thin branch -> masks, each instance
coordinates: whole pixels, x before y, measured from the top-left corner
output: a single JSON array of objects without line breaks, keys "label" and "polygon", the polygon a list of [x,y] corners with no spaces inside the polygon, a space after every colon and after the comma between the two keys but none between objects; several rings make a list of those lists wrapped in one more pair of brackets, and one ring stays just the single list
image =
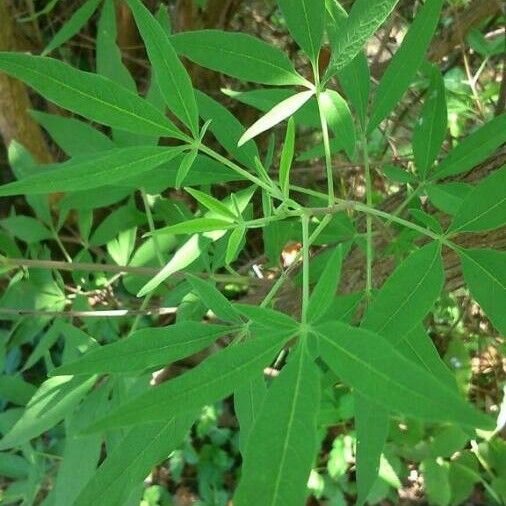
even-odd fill
[{"label": "thin branch", "polygon": [[123,317],[143,315],[146,316],[156,316],[174,314],[178,311],[176,307],[160,307],[162,308],[131,309],[88,311],[76,311],[70,310],[64,311],[36,310],[26,309],[0,308],[0,315],[21,316],[44,317],[57,317],[80,318],[102,318]]},{"label": "thin branch", "polygon": [[[81,263],[77,262],[70,263],[62,261],[42,260],[0,257],[0,265],[6,266],[30,268],[43,269],[52,269],[64,271],[108,272],[111,273],[121,273],[152,277],[159,273],[160,268],[148,267],[144,267],[124,266],[108,264]],[[239,282],[251,284],[261,284],[261,280],[256,280],[247,276],[235,276],[219,274],[209,275],[203,272],[200,277],[209,277],[218,282]],[[185,274],[176,272],[173,276],[180,279]]]}]

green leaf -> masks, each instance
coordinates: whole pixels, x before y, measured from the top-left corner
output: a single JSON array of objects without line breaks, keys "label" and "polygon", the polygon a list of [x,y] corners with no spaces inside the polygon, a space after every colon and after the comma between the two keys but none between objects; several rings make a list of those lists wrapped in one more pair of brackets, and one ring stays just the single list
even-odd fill
[{"label": "green leaf", "polygon": [[218,200],[211,196],[211,195],[192,188],[185,188],[185,190],[201,204],[207,208],[210,211],[214,213],[227,219],[235,220],[237,217],[228,207]]},{"label": "green leaf", "polygon": [[506,333],[506,253],[503,251],[499,251],[488,249],[478,250],[480,249],[468,250],[461,249],[459,253],[462,263],[464,278],[473,296],[477,301],[495,326],[502,334]]},{"label": "green leaf", "polygon": [[[285,88],[262,88],[245,91],[239,91],[225,88],[220,91],[229,97],[242,103],[250,106],[263,112],[267,112],[280,102],[289,98],[293,95],[293,91]],[[318,129],[321,125],[318,107],[316,101],[310,100],[293,115],[296,125],[302,125]]]},{"label": "green leaf", "polygon": [[437,26],[443,3],[443,0],[426,0],[424,5],[419,10],[401,45],[392,59],[378,87],[368,127],[369,132],[375,129],[389,114],[397,105],[411,83],[424,59],[427,49]]},{"label": "green leaf", "polygon": [[370,400],[396,412],[430,421],[452,422],[470,427],[493,428],[494,422],[487,416],[477,411],[460,398],[457,393],[439,381],[419,366],[404,357],[395,346],[378,334],[336,322],[328,322],[314,328],[320,339],[320,349],[322,357],[332,370],[346,383]]},{"label": "green leaf", "polygon": [[448,463],[444,462],[438,462],[436,459],[428,458],[421,462],[420,467],[424,480],[424,488],[428,498],[432,504],[439,506],[446,506],[450,504],[451,497],[452,493],[449,478],[449,470]]},{"label": "green leaf", "polygon": [[9,478],[15,480],[19,480],[28,478],[30,470],[30,465],[28,461],[22,457],[18,455],[6,453],[0,453],[0,475],[5,478]]},{"label": "green leaf", "polygon": [[[359,118],[362,128],[365,125],[369,100],[370,90],[370,73],[367,58],[363,51],[359,51],[357,55],[346,65],[337,72],[338,77],[345,94],[349,99],[355,110]],[[340,5],[337,0],[326,0],[327,14],[327,31],[330,43],[334,55],[334,46],[338,51],[338,40],[340,32],[345,28],[348,16],[347,12]]]},{"label": "green leaf", "polygon": [[268,130],[292,115],[314,96],[315,92],[313,89],[295,94],[275,106],[250,127],[242,136],[238,143],[239,146],[241,146],[258,135]]},{"label": "green leaf", "polygon": [[[118,38],[116,5],[114,0],[105,0],[97,26],[96,45],[96,70],[98,74],[108,78],[134,93],[137,93],[137,86],[135,81],[123,61],[122,53],[117,43]],[[113,132],[114,137],[117,137],[118,132]]]},{"label": "green leaf", "polygon": [[397,343],[421,321],[432,308],[442,289],[444,280],[444,275],[440,244],[433,242],[414,252],[396,269],[370,303],[365,313],[362,323],[362,327],[376,332],[393,343]]},{"label": "green leaf", "polygon": [[276,330],[272,329],[268,336],[257,337],[242,344],[233,345],[211,356],[198,366],[188,372],[145,393],[138,396],[92,426],[90,430],[94,431],[127,426],[140,423],[151,423],[196,410],[207,404],[220,400],[230,394],[242,384],[261,372],[272,359],[274,355],[282,346],[287,338],[284,333],[280,338]]},{"label": "green leaf", "polygon": [[73,506],[94,506],[98,504],[117,505],[123,505],[134,487],[141,484],[154,467],[165,459],[179,446],[190,429],[193,418],[186,416],[177,418],[171,417],[159,423],[145,424],[139,427],[133,427],[109,453],[105,459],[79,496]]},{"label": "green leaf", "polygon": [[80,427],[87,425],[96,417],[102,415],[107,406],[109,391],[107,383],[94,390],[84,401],[77,411],[66,417],[65,446],[61,461],[58,467],[58,473],[52,488],[52,494],[54,494],[54,501],[56,505],[74,504],[75,500],[84,487],[96,472],[96,467],[101,455],[102,445],[102,436],[95,434],[84,438],[76,435]]},{"label": "green leaf", "polygon": [[140,131],[146,134],[172,137],[182,139],[182,134],[164,115],[148,102],[105,77],[78,70],[60,61],[50,58],[10,52],[0,52],[0,70],[26,83],[47,99],[64,108],[102,124],[136,133]]},{"label": "green leaf", "polygon": [[222,230],[225,231],[234,228],[236,225],[232,222],[228,220],[213,218],[197,218],[195,219],[175,224],[170,226],[157,229],[154,235],[171,234],[177,235],[180,234],[191,234],[207,232],[218,230]]},{"label": "green leaf", "polygon": [[255,166],[255,158],[259,157],[258,149],[255,143],[249,143],[239,148],[237,145],[239,140],[245,131],[245,127],[221,104],[200,91],[197,90],[197,100],[201,117],[206,121],[212,120],[209,129],[223,147],[239,161],[252,170]]},{"label": "green leaf", "polygon": [[[226,230],[220,229],[204,233],[202,237],[198,235],[194,235],[178,250],[160,272],[141,289],[138,295],[140,297],[145,295],[159,286],[163,281],[176,272],[181,270],[190,265],[201,256],[201,252],[205,250],[206,245],[213,241],[217,241],[226,234]],[[235,202],[240,213],[243,213],[250,201],[256,189],[255,187],[250,187],[234,195],[235,204],[231,197],[224,202],[227,205],[236,207]]]},{"label": "green leaf", "polygon": [[72,157],[89,154],[113,149],[117,146],[104,134],[90,125],[74,118],[70,118],[38,111],[31,111],[30,115],[48,132],[52,139],[68,156]]},{"label": "green leaf", "polygon": [[260,414],[261,410],[267,391],[267,386],[262,374],[253,378],[248,382],[240,386],[234,393],[234,408],[239,424],[240,429],[239,436],[239,443],[241,454],[244,455],[248,439],[251,432],[252,428]]},{"label": "green leaf", "polygon": [[198,154],[198,150],[193,149],[184,154],[184,155],[179,166],[176,176],[175,186],[178,190],[182,185],[192,168],[196,159]]},{"label": "green leaf", "polygon": [[70,376],[64,376],[56,378],[50,378],[43,383],[28,403],[22,416],[0,442],[0,450],[18,446],[41,434],[54,426],[70,413],[95,382],[95,377],[89,378],[84,381]]},{"label": "green leaf", "polygon": [[373,402],[356,391],[354,397],[354,408],[356,439],[356,459],[357,489],[358,493],[357,502],[359,506],[364,504],[373,486],[377,479],[380,465],[380,458],[388,435],[389,427],[389,414],[383,407]]},{"label": "green leaf", "polygon": [[458,144],[439,165],[431,179],[441,179],[467,172],[486,159],[499,147],[506,142],[506,113],[503,113],[485,124]]},{"label": "green leaf", "polygon": [[257,326],[265,332],[271,329],[283,330],[285,332],[292,333],[296,333],[299,327],[299,324],[289,316],[285,314],[275,310],[258,306],[242,304],[235,304],[234,307],[236,307],[238,311],[252,321]]},{"label": "green leaf", "polygon": [[331,90],[327,90],[320,94],[320,101],[324,114],[326,120],[335,137],[341,141],[349,158],[354,159],[356,148],[356,138],[354,122],[348,106],[346,102],[336,91]]},{"label": "green leaf", "polygon": [[0,221],[0,226],[6,230],[15,237],[29,244],[36,243],[52,238],[53,234],[46,226],[36,219],[29,216],[19,215],[21,216],[11,216]]},{"label": "green leaf", "polygon": [[419,209],[414,208],[409,210],[410,214],[415,218],[415,220],[422,224],[426,228],[431,230],[438,234],[442,235],[443,231],[442,227],[438,220],[433,216]]},{"label": "green leaf", "polygon": [[213,311],[214,314],[220,319],[224,321],[239,323],[243,323],[239,315],[239,314],[225,296],[208,281],[203,280],[197,277],[187,274],[186,277],[192,287],[197,293],[204,304]]},{"label": "green leaf", "polygon": [[353,5],[346,23],[334,42],[331,64],[327,72],[327,76],[331,75],[335,72],[343,68],[351,62],[363,48],[368,40],[379,28],[394,9],[399,0],[356,0]]},{"label": "green leaf", "polygon": [[225,335],[230,330],[227,326],[213,325],[194,322],[184,322],[162,328],[150,328],[138,330],[130,336],[108,345],[93,349],[76,361],[62,365],[51,372],[51,376],[72,375],[112,374],[136,373],[146,369],[168,364],[191,355],[203,349],[220,337]]},{"label": "green leaf", "polygon": [[327,311],[334,299],[340,279],[342,263],[344,258],[342,245],[338,245],[334,250],[326,263],[325,268],[311,294],[308,305],[307,314],[310,322],[315,322],[325,315]]},{"label": "green leaf", "polygon": [[25,194],[29,195],[92,189],[103,186],[105,180],[111,184],[118,182],[132,175],[148,171],[170,160],[179,154],[182,148],[178,147],[134,147],[130,148],[119,148],[91,155],[76,157],[66,162],[47,166],[39,174],[27,177],[0,187],[0,196],[5,196]]},{"label": "green leaf", "polygon": [[403,336],[402,340],[397,344],[399,351],[407,358],[421,366],[433,376],[448,385],[451,389],[456,389],[456,384],[455,379],[452,373],[441,358],[432,340],[431,340],[421,322],[411,331],[407,334]]},{"label": "green leaf", "polygon": [[279,180],[280,186],[285,196],[289,196],[290,172],[293,161],[295,146],[295,123],[293,117],[288,120],[288,123],[285,138],[283,145],[280,161],[279,172]]},{"label": "green leaf", "polygon": [[422,180],[425,179],[440,151],[447,132],[448,114],[446,100],[446,91],[443,77],[439,69],[435,66],[430,66],[430,83],[428,88],[424,106],[420,117],[415,126],[413,138],[413,150],[416,169]]},{"label": "green leaf", "polygon": [[187,72],[177,55],[167,35],[159,23],[139,0],[127,0],[147,49],[149,59],[153,67],[158,85],[168,107],[191,131],[195,137],[198,133],[198,110],[192,84]]},{"label": "green leaf", "polygon": [[243,224],[239,224],[231,233],[228,241],[225,262],[228,265],[235,261],[242,245],[246,234],[246,228]]},{"label": "green leaf", "polygon": [[433,205],[438,209],[449,215],[456,215],[461,207],[466,196],[472,191],[473,186],[465,183],[454,182],[456,183],[438,184],[431,184],[425,187],[427,195]]},{"label": "green leaf", "polygon": [[202,66],[242,80],[263,84],[284,86],[293,85],[308,85],[307,81],[295,71],[293,65],[285,54],[276,47],[247,34],[227,32],[216,30],[197,30],[174,35],[169,39],[177,52],[185,56],[192,61]]},{"label": "green leaf", "polygon": [[405,184],[408,183],[416,183],[416,179],[414,175],[403,168],[393,165],[388,164],[381,167],[381,172],[389,179],[394,182]]},{"label": "green leaf", "polygon": [[267,392],[260,413],[253,426],[248,439],[244,456],[242,477],[234,497],[234,505],[241,506],[260,504],[267,506],[302,505],[306,503],[306,485],[318,445],[317,422],[320,400],[320,376],[317,368],[304,345],[299,345],[280,374],[275,380]]},{"label": "green leaf", "polygon": [[0,398],[11,403],[23,406],[27,404],[36,391],[36,388],[32,384],[25,382],[21,376],[16,376],[0,375]]},{"label": "green leaf", "polygon": [[101,0],[87,0],[80,8],[76,10],[70,18],[63,25],[61,29],[57,32],[41,54],[45,56],[63,44],[79,32],[96,10]]},{"label": "green leaf", "polygon": [[494,172],[475,187],[464,200],[460,209],[454,218],[448,230],[449,233],[468,232],[476,232],[496,229],[506,224],[506,165],[500,169]]},{"label": "green leaf", "polygon": [[309,57],[313,64],[317,64],[324,31],[325,11],[325,4],[324,0],[277,0],[291,34],[294,39]]}]

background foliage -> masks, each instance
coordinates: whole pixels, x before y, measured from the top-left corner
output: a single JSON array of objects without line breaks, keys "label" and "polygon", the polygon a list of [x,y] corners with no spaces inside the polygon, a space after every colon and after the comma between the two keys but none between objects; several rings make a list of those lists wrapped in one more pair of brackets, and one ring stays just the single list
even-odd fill
[{"label": "background foliage", "polygon": [[503,339],[506,301],[504,140],[506,131],[503,15],[496,1],[333,1],[281,0],[277,2],[205,1],[153,2],[100,0],[68,1],[7,1],[0,8],[0,132],[5,140],[0,241],[2,271],[0,375],[0,499],[3,504],[86,505],[202,505],[311,504],[502,504],[506,499]]}]

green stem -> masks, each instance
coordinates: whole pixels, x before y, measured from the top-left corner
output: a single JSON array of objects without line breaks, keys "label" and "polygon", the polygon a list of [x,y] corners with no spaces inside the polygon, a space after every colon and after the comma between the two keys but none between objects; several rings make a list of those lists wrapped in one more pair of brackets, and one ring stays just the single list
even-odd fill
[{"label": "green stem", "polygon": [[[282,273],[276,281],[265,298],[263,300],[260,306],[263,307],[267,307],[272,301],[276,295],[288,278],[291,272],[294,270],[302,256],[300,251],[296,256],[292,264],[284,271]],[[308,242],[310,247],[312,245],[330,222],[333,215],[327,214],[318,225],[309,238]]]},{"label": "green stem", "polygon": [[214,159],[225,165],[241,176],[269,192],[272,196],[279,199],[281,195],[281,200],[284,200],[280,191],[279,196],[276,191],[274,196],[273,192],[274,188],[238,165],[232,161],[221,155],[207,146],[201,144],[199,146],[199,150]]},{"label": "green stem", "polygon": [[309,239],[309,214],[304,214],[301,219],[302,225],[302,242],[303,264],[303,285],[302,298],[301,321],[304,327],[307,323],[307,311],[309,303],[309,246],[310,248]]},{"label": "green stem", "polygon": [[[373,257],[374,253],[373,248],[372,221],[372,215],[368,214],[366,217],[366,290],[365,288],[366,298],[370,298],[372,293],[372,275]],[[366,202],[368,207],[372,207],[372,181],[367,138],[365,130],[362,137],[363,158],[365,173],[366,197]]]},{"label": "green stem", "polygon": [[154,220],[151,211],[147,194],[144,188],[141,188],[140,191],[142,198],[146,214],[149,229],[152,237],[154,250],[159,263],[162,268],[165,264],[165,262],[161,250],[157,234],[155,233],[156,229],[155,230]]},{"label": "green stem", "polygon": [[319,111],[323,140],[325,155],[325,159],[326,173],[328,189],[328,200],[330,206],[335,200],[334,184],[332,165],[332,160],[328,127],[324,112],[322,106],[320,97],[321,95],[319,91],[317,91],[317,99]]}]

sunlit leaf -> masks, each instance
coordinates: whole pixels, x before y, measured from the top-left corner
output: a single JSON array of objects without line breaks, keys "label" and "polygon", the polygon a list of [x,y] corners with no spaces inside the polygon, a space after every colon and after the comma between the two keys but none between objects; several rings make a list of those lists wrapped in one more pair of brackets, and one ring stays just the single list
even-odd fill
[{"label": "sunlit leaf", "polygon": [[296,94],[283,101],[275,106],[250,127],[243,135],[237,144],[241,146],[258,135],[270,129],[287,118],[291,116],[316,94],[314,90],[301,92]]},{"label": "sunlit leaf", "polygon": [[177,52],[185,56],[192,61],[202,66],[242,80],[271,85],[304,85],[308,82],[295,71],[288,57],[277,48],[257,38],[247,34],[214,30],[197,30],[173,35],[170,40]]}]

